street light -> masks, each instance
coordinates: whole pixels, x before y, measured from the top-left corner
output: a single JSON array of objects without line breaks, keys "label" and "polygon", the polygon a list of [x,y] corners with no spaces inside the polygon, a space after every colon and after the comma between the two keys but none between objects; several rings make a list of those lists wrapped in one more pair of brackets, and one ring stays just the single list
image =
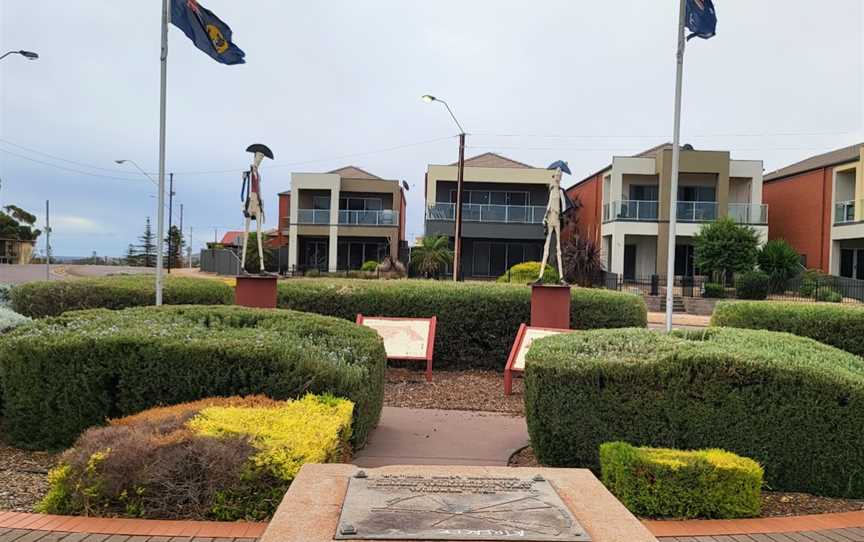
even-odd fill
[{"label": "street light", "polygon": [[426,103],[438,102],[443,104],[460,131],[459,136],[459,157],[457,171],[457,193],[455,215],[454,240],[454,253],[453,276],[454,281],[460,281],[462,233],[462,211],[463,191],[464,169],[464,155],[466,135],[464,130],[459,122],[456,118],[446,101],[428,94],[422,96],[422,100]]},{"label": "street light", "polygon": [[0,60],[12,54],[19,54],[21,55],[29,60],[35,60],[39,58],[39,55],[35,52],[23,50],[17,51],[9,51],[1,56],[0,55]]}]

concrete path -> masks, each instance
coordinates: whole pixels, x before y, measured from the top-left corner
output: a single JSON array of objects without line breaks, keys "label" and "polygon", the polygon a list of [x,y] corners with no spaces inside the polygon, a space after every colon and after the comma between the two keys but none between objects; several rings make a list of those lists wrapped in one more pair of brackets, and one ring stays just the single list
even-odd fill
[{"label": "concrete path", "polygon": [[368,444],[356,454],[353,462],[359,466],[370,467],[405,464],[505,466],[513,452],[529,443],[525,418],[490,413],[384,407],[381,421],[370,437]]}]

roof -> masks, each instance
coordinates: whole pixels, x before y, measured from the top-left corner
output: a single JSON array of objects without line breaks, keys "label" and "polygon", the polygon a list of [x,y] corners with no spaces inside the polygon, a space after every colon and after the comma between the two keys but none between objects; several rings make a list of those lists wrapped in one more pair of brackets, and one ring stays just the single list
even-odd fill
[{"label": "roof", "polygon": [[860,153],[860,149],[864,143],[858,143],[853,145],[811,157],[772,172],[764,176],[764,181],[767,182],[817,169],[820,169],[859,159]]},{"label": "roof", "polygon": [[[534,169],[533,166],[517,161],[492,152],[488,152],[466,159],[465,167],[510,168],[523,168]],[[457,166],[458,162],[449,165]]]},{"label": "roof", "polygon": [[219,242],[223,245],[238,245],[242,241],[243,231],[229,231],[224,234],[222,240]]},{"label": "roof", "polygon": [[357,179],[366,179],[385,180],[358,167],[351,165],[327,172],[333,174],[338,174],[343,177]]}]

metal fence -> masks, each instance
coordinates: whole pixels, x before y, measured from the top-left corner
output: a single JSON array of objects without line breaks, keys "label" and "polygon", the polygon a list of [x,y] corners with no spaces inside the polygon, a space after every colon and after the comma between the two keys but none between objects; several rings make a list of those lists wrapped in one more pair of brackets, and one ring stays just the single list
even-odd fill
[{"label": "metal fence", "polygon": [[240,261],[234,251],[227,249],[202,249],[200,255],[200,267],[201,271],[210,272],[222,275],[236,276],[240,274]]}]

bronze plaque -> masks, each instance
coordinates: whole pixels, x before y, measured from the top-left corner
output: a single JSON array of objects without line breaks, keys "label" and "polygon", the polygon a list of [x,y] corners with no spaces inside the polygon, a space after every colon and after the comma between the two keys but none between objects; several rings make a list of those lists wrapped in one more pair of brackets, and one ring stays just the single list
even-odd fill
[{"label": "bronze plaque", "polygon": [[550,482],[539,476],[534,478],[496,477],[389,475],[367,477],[362,471],[350,479],[334,539],[491,541],[496,540],[519,540],[534,542],[564,541],[575,542],[592,540],[575,519]]}]

